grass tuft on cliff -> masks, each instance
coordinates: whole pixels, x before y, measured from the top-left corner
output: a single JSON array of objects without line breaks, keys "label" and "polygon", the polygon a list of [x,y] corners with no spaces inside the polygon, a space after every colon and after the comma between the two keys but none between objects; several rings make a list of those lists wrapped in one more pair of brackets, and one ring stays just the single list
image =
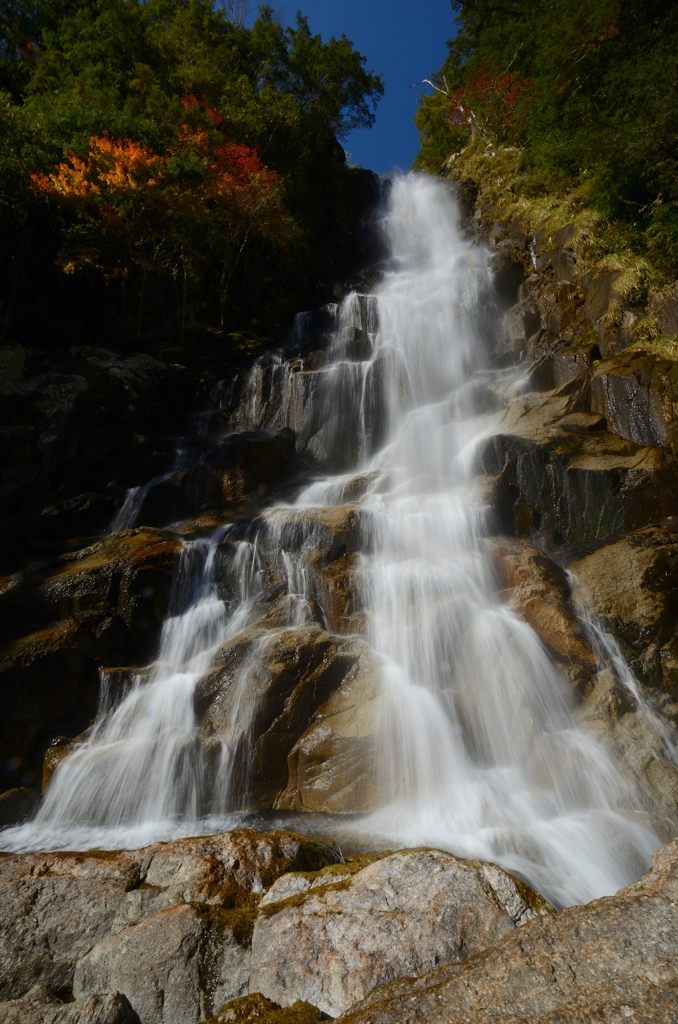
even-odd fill
[{"label": "grass tuft on cliff", "polygon": [[568,245],[575,248],[583,269],[618,271],[615,290],[624,301],[640,306],[678,276],[678,7],[655,0],[603,0],[595,5],[582,0],[560,0],[536,5],[525,0],[452,0],[458,28],[444,65],[433,79],[434,93],[423,98],[416,119],[422,142],[414,167],[430,172],[472,179],[500,219],[518,219],[528,231],[552,232],[573,223],[575,232]]}]

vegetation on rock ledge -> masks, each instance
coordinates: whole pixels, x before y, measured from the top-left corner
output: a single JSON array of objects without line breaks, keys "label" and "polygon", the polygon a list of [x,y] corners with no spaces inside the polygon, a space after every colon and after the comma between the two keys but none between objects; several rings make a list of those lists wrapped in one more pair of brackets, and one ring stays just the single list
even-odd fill
[{"label": "vegetation on rock ledge", "polygon": [[610,0],[592,5],[579,0],[558,0],[546,5],[527,4],[524,0],[504,0],[500,5],[480,0],[451,0],[458,17],[458,33],[449,46],[448,59],[433,80],[435,92],[423,99],[417,118],[422,140],[416,166],[434,173],[453,170],[457,177],[472,178],[496,208],[499,219],[519,218],[529,230],[575,222],[577,255],[593,270],[602,266],[621,272],[616,289],[632,304],[644,304],[650,290],[676,278],[678,269],[678,9],[654,0]]}]

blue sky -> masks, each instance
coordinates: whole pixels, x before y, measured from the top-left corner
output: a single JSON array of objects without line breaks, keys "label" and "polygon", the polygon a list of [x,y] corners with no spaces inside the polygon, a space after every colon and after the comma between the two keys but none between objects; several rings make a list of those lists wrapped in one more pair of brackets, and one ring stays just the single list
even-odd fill
[{"label": "blue sky", "polygon": [[418,134],[412,123],[419,97],[428,87],[408,88],[428,77],[441,66],[446,54],[446,42],[454,33],[451,0],[277,0],[271,0],[276,14],[284,24],[293,24],[297,9],[308,16],[310,30],[324,39],[344,33],[367,59],[367,68],[383,74],[386,92],[377,108],[375,125],[372,129],[356,132],[342,142],[353,162],[382,174],[395,168],[407,170],[418,149]]}]

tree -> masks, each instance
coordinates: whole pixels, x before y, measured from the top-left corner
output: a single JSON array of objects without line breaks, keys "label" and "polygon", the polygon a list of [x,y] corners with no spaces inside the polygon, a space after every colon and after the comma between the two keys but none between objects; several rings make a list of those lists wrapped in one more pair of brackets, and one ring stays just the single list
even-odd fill
[{"label": "tree", "polygon": [[[323,42],[300,17],[293,28],[282,28],[264,6],[251,29],[244,24],[245,4],[215,9],[211,0],[20,0],[37,5],[5,37],[14,90],[0,105],[0,233],[7,242],[0,282],[5,320],[34,334],[41,305],[30,299],[29,267],[34,292],[51,296],[50,324],[55,324],[55,304],[63,303],[64,325],[73,321],[69,309],[95,290],[88,317],[107,309],[100,331],[109,331],[111,306],[118,306],[119,337],[140,339],[159,329],[183,339],[185,329],[224,336],[249,324],[257,330],[276,330],[286,310],[321,300],[332,280],[343,274],[370,178],[347,166],[336,137],[371,122],[383,86],[346,38]],[[24,259],[22,275],[9,273],[23,247],[18,209],[35,222],[37,263]],[[78,332],[90,330],[80,315]],[[35,289],[36,274],[42,276],[42,289]]]}]

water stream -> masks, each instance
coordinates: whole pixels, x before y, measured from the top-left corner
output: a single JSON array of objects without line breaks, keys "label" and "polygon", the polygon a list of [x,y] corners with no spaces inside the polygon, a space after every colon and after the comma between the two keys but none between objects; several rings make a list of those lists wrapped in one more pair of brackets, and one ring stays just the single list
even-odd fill
[{"label": "water stream", "polygon": [[[648,828],[640,799],[596,740],[576,726],[571,691],[534,631],[496,599],[497,583],[485,543],[486,514],[469,487],[477,445],[495,429],[490,397],[498,375],[488,370],[482,317],[492,286],[487,254],[469,243],[461,231],[456,206],[445,186],[429,178],[409,176],[394,180],[382,224],[392,257],[375,297],[352,295],[332,315],[331,343],[320,358],[323,384],[309,412],[308,377],[282,358],[271,361],[265,395],[253,371],[234,422],[241,429],[290,425],[329,470],[299,494],[295,507],[269,511],[260,524],[270,539],[296,512],[343,503],[350,480],[363,473],[360,591],[367,614],[366,638],[382,663],[382,700],[377,732],[376,771],[384,802],[377,811],[350,824],[309,821],[308,828],[361,833],[367,846],[435,845],[461,855],[493,860],[523,876],[561,907],[612,892],[642,874],[658,841]],[[133,845],[233,825],[233,751],[227,745],[208,762],[199,741],[193,709],[193,692],[220,645],[256,621],[260,586],[256,537],[235,542],[240,595],[228,608],[218,595],[218,551],[230,528],[226,525],[208,540],[186,542],[157,662],[101,713],[87,741],[59,767],[36,821],[2,834],[3,849]],[[304,623],[311,598],[313,536],[300,530],[293,549],[277,535],[288,584],[289,629]],[[246,691],[249,671],[256,671],[256,647],[243,664],[239,685]],[[232,723],[242,737],[247,723]]]}]

